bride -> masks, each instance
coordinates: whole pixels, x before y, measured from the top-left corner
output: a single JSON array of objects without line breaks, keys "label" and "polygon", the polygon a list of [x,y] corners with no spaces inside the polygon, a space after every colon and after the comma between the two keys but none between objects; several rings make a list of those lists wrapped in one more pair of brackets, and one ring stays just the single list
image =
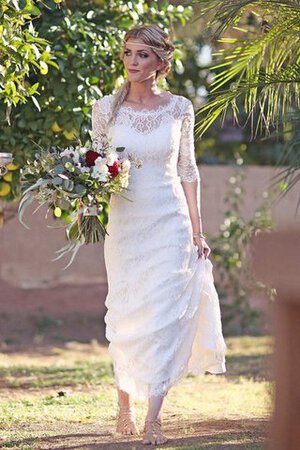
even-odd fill
[{"label": "bride", "polygon": [[92,111],[92,138],[95,148],[110,138],[112,145],[125,147],[124,157],[130,156],[142,160],[142,168],[132,166],[126,199],[115,194],[111,197],[104,253],[108,284],[105,321],[109,352],[112,358],[118,398],[118,409],[116,431],[125,434],[139,434],[132,399],[148,399],[148,410],[143,430],[143,444],[163,444],[168,440],[163,431],[161,415],[163,401],[171,387],[187,374],[224,373],[226,346],[222,333],[219,299],[215,289],[211,262],[208,257],[211,251],[203,233],[200,209],[200,177],[194,155],[194,112],[192,102],[183,96],[159,89],[157,83],[159,77],[165,77],[170,72],[172,55],[175,48],[166,33],[157,25],[135,26],[125,34],[121,56],[127,76],[124,84],[113,94],[106,95],[94,103]]}]

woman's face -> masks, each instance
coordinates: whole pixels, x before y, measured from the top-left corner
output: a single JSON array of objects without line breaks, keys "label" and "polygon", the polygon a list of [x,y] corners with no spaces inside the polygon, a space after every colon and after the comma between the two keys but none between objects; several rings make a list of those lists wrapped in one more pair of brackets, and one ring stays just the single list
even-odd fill
[{"label": "woman's face", "polygon": [[125,68],[129,81],[133,81],[140,82],[153,77],[155,79],[156,75],[156,71],[163,67],[163,63],[153,51],[151,48],[146,46],[140,38],[136,38],[134,39],[128,39],[125,45],[124,44],[123,60]]}]

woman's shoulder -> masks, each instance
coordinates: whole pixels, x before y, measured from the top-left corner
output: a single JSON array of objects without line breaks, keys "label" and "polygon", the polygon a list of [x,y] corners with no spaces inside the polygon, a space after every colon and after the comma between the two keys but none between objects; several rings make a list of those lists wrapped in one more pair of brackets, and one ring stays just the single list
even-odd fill
[{"label": "woman's shoulder", "polygon": [[104,113],[109,112],[110,107],[113,99],[113,94],[108,94],[104,95],[99,99],[96,100],[93,105],[94,108],[103,111]]},{"label": "woman's shoulder", "polygon": [[190,105],[194,104],[193,103],[191,100],[183,95],[178,95],[176,96],[180,98],[182,103],[187,106]]},{"label": "woman's shoulder", "polygon": [[190,113],[194,111],[194,107],[192,101],[188,98],[182,95],[176,94],[171,94],[175,96],[177,100],[177,104],[178,104],[182,113]]}]

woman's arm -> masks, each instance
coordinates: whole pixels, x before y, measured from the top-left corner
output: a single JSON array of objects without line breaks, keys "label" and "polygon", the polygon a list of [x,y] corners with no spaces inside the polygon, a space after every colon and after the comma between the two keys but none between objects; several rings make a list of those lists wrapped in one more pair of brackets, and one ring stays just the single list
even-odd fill
[{"label": "woman's arm", "polygon": [[[188,105],[183,116],[180,142],[179,155],[177,167],[187,202],[192,226],[193,234],[202,234],[201,202],[200,187],[201,180],[195,158],[194,137],[194,132],[195,116],[192,102],[188,101]],[[200,257],[204,254],[205,258],[209,255],[210,249],[206,243],[204,238],[198,235],[199,236],[193,236],[193,243],[198,246],[199,256]]]},{"label": "woman's arm", "polygon": [[202,222],[200,208],[198,205],[198,185],[199,181],[197,180],[192,182],[183,181],[181,182],[183,187],[184,192],[186,197],[189,210],[190,219],[192,224],[193,234],[203,233],[202,226]]}]

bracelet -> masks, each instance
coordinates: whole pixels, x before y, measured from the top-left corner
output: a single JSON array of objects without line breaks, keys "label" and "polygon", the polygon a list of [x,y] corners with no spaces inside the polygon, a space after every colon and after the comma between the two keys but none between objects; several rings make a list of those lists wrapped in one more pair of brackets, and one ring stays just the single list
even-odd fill
[{"label": "bracelet", "polygon": [[198,233],[193,234],[193,237],[198,237],[199,236],[204,239],[206,239],[206,237],[200,232]]}]

